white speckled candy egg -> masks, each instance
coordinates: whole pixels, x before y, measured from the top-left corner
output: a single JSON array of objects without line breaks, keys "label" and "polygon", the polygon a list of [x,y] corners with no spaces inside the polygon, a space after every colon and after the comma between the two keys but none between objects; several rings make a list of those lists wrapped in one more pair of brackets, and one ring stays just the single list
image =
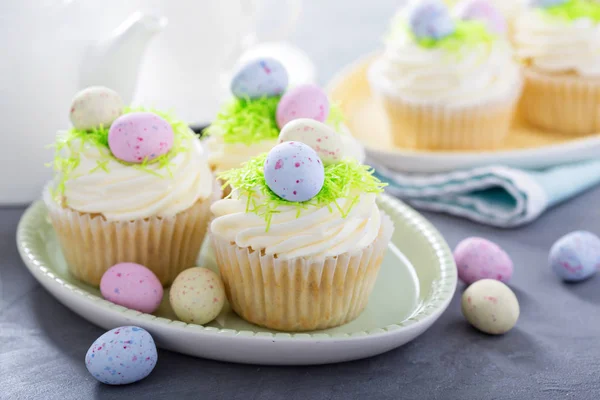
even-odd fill
[{"label": "white speckled candy egg", "polygon": [[305,144],[300,142],[284,142],[274,147],[269,153],[265,161],[264,170],[264,174],[265,180],[268,186],[275,194],[283,199],[293,202],[301,202],[309,200],[316,196],[322,188],[324,183],[324,167],[319,157],[313,149]]},{"label": "white speckled candy egg", "polygon": [[145,313],[153,313],[159,306],[163,296],[163,289],[161,283],[153,272],[147,268],[139,264],[133,263],[120,263],[111,267],[103,274],[100,284],[100,289],[103,297],[107,300],[119,305]]},{"label": "white speckled candy egg", "polygon": [[330,105],[326,93],[318,86],[311,84],[304,84],[290,90],[282,97],[277,107],[276,116],[277,122],[280,129],[284,127],[289,121],[300,118],[310,118],[322,122],[326,121],[329,114]]},{"label": "white speckled candy egg", "polygon": [[171,149],[174,139],[174,133],[170,124],[164,119],[154,113],[146,112],[134,112],[119,117],[111,126],[108,136],[108,142],[111,151],[116,158],[122,161],[132,163],[142,163],[145,159],[150,160],[154,159],[166,153]]},{"label": "white speckled candy egg", "polygon": [[562,280],[574,282],[587,279],[594,275],[600,266],[600,238],[590,232],[582,231],[575,231],[564,236],[555,242],[550,251],[549,258],[549,263],[552,269]]},{"label": "white speckled candy egg", "polygon": [[469,284],[482,279],[493,279],[508,283],[513,273],[513,263],[510,257],[504,250],[494,243],[488,240],[477,237],[471,237],[465,239],[458,244],[454,251],[454,257],[457,267],[459,278],[464,282]]},{"label": "white speckled candy egg", "polygon": [[278,61],[272,58],[261,58],[249,62],[242,67],[235,75],[232,80],[231,86],[231,90],[234,95],[239,98],[249,98],[251,99],[270,96],[276,96],[282,94],[288,86],[288,75],[284,66]]},{"label": "white speckled candy egg", "polygon": [[77,93],[73,99],[70,111],[70,119],[73,125],[77,129],[86,130],[102,126],[107,127],[123,113],[124,104],[119,94],[109,88],[98,86],[93,86],[85,89]]},{"label": "white speckled candy egg", "polygon": [[216,318],[222,310],[225,300],[225,292],[223,283],[220,277],[214,272],[206,268],[194,267],[183,271],[177,277],[173,283],[170,290],[170,303],[175,313],[180,320],[188,323],[201,324],[206,324]]},{"label": "white speckled candy egg", "polygon": [[462,296],[462,313],[471,325],[483,332],[494,335],[506,333],[514,327],[518,319],[520,312],[518,301],[512,290],[502,282],[491,279],[483,279],[474,283],[465,290]]},{"label": "white speckled candy egg", "polygon": [[98,338],[87,351],[85,358],[86,366],[91,375],[99,381],[111,385],[119,385],[132,383],[143,379],[151,373],[155,366],[158,358],[156,346],[152,337],[146,330],[133,326],[123,326],[109,331]]},{"label": "white speckled candy egg", "polygon": [[292,120],[284,126],[280,133],[279,138],[280,143],[293,141],[303,143],[313,148],[325,166],[339,161],[345,157],[345,147],[339,134],[325,124],[315,120],[306,118]]},{"label": "white speckled candy egg", "polygon": [[409,11],[409,21],[412,32],[419,39],[433,39],[438,40],[450,35],[454,32],[456,28],[454,22],[451,17],[448,9],[442,0],[427,0],[423,1],[415,2]]}]

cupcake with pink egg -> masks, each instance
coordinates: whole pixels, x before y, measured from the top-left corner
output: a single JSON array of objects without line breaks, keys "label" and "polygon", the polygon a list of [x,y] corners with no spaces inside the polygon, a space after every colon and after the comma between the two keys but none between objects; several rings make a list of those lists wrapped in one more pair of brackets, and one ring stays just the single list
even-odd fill
[{"label": "cupcake with pink egg", "polygon": [[313,119],[303,118],[288,122],[281,131],[277,145],[267,153],[254,157],[240,167],[218,175],[233,190],[228,197],[214,203],[211,209],[214,216],[210,228],[216,258],[229,302],[236,313],[249,322],[272,329],[295,332],[329,328],[346,323],[358,317],[366,306],[393,230],[393,223],[378,207],[376,200],[384,185],[372,175],[372,170],[346,154],[341,142],[329,126]]},{"label": "cupcake with pink egg", "polygon": [[232,98],[222,108],[211,125],[204,133],[209,137],[205,142],[210,153],[209,162],[214,172],[219,173],[238,167],[255,156],[267,152],[277,144],[280,131],[287,122],[300,118],[309,118],[326,123],[342,137],[345,145],[355,158],[363,159],[362,149],[349,133],[348,129],[343,124],[343,117],[338,107],[330,102],[325,92],[318,85],[306,84],[288,88],[288,75],[283,65],[277,60],[270,58],[261,58],[249,62],[241,67],[232,80],[231,85]]},{"label": "cupcake with pink egg", "polygon": [[186,124],[167,113],[143,108],[125,107],[118,94],[105,87],[91,87],[80,92],[74,98],[70,114],[73,127],[56,135],[54,165],[55,177],[44,190],[44,199],[71,273],[83,282],[98,286],[104,273],[115,264],[126,262],[144,265],[154,273],[163,285],[168,285],[184,269],[194,266],[208,226],[211,202],[221,197],[221,192],[210,169],[204,149],[196,135]]},{"label": "cupcake with pink egg", "polygon": [[373,62],[368,72],[371,88],[386,112],[395,145],[410,149],[455,150],[496,149],[507,136],[522,88],[521,69],[507,37],[507,24],[501,13],[487,0],[465,0],[451,9],[441,0],[413,0],[399,11],[393,20],[383,54]]}]

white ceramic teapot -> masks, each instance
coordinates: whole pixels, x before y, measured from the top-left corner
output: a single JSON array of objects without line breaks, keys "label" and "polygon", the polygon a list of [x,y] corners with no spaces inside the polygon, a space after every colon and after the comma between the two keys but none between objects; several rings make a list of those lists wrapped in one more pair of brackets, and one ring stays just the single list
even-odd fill
[{"label": "white ceramic teapot", "polygon": [[127,104],[134,95],[138,71],[145,48],[152,37],[166,26],[166,18],[118,7],[111,1],[44,1],[23,0],[0,3],[0,136],[3,140],[0,149],[0,205],[26,203],[39,197],[44,184],[51,176],[52,171],[44,165],[52,160],[52,150],[46,145],[53,144],[56,131],[70,127],[68,116],[71,100],[76,92],[90,85],[103,85],[116,90]]}]

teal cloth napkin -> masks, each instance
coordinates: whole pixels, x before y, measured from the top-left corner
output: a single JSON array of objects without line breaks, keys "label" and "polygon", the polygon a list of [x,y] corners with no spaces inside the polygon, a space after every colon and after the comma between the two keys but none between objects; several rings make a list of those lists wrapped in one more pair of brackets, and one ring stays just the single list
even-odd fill
[{"label": "teal cloth napkin", "polygon": [[550,207],[568,199],[600,183],[600,161],[592,161],[555,167],[543,170],[527,170],[498,166],[479,167],[468,170],[425,175],[403,173],[385,168],[374,161],[365,161],[374,167],[376,176],[390,185],[385,189],[390,193],[400,198],[414,207],[419,209],[443,212],[470,219],[481,223],[499,227],[516,227],[534,220]]}]

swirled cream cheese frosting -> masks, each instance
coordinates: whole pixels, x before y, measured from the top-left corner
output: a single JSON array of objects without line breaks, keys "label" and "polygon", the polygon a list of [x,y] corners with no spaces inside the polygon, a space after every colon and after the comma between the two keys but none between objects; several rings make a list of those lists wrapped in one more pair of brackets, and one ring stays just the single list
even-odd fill
[{"label": "swirled cream cheese frosting", "polygon": [[223,172],[239,166],[253,157],[262,153],[267,152],[277,144],[278,138],[262,140],[252,143],[228,143],[224,141],[222,136],[215,135],[210,137],[205,141],[206,147],[209,152],[208,161],[213,170],[217,173]]},{"label": "swirled cream cheese frosting", "polygon": [[575,73],[583,77],[590,77],[594,78],[600,76],[600,24],[591,18],[582,17],[572,20],[548,14],[544,9],[531,8],[519,15],[515,23],[514,41],[518,56],[524,63],[544,72],[551,73]]},{"label": "swirled cream cheese frosting", "polygon": [[[370,245],[379,234],[381,222],[380,213],[375,201],[376,194],[359,194],[359,199],[353,206],[348,215],[343,217],[339,209],[333,205],[323,206],[309,206],[301,211],[300,217],[295,206],[283,206],[273,215],[268,229],[264,218],[254,213],[246,211],[248,198],[234,191],[232,198],[220,200],[213,204],[211,210],[215,217],[211,225],[212,233],[234,242],[240,247],[263,251],[268,255],[275,255],[283,259],[298,257],[320,257],[335,256],[350,251],[359,251]],[[337,204],[343,209],[349,205],[349,199],[340,199]],[[259,195],[252,199],[257,202],[263,201]]]}]

